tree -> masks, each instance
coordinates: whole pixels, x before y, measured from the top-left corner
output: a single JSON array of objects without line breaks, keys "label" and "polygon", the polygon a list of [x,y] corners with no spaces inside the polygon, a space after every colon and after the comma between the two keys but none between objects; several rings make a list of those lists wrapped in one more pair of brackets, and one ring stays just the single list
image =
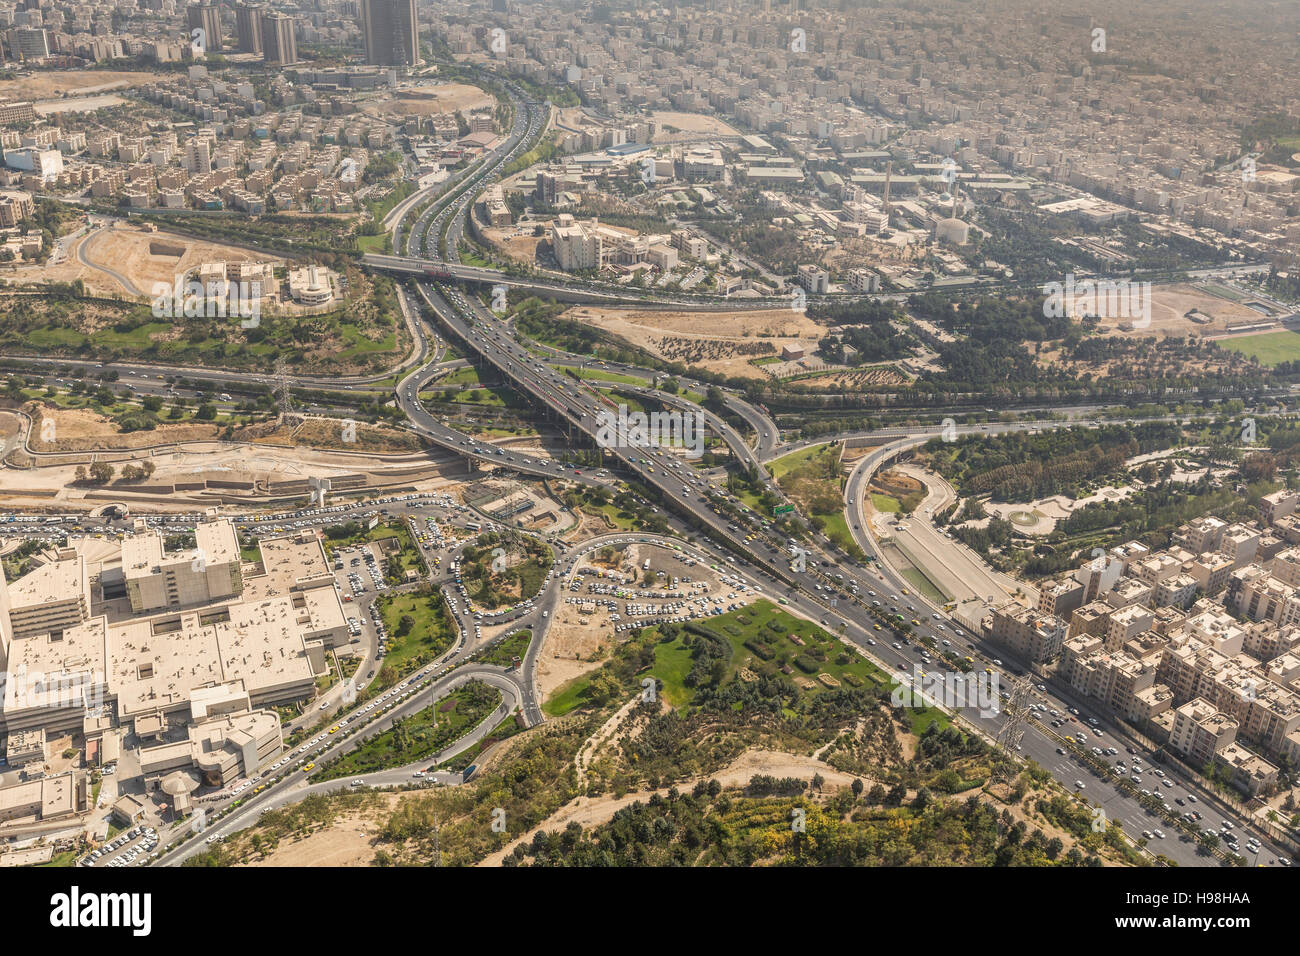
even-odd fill
[{"label": "tree", "polygon": [[863,782],[860,778],[855,778],[851,784],[851,788],[855,798],[860,798],[865,786]]},{"label": "tree", "polygon": [[114,469],[112,465],[103,461],[95,461],[89,468],[89,478],[94,482],[98,484],[106,484],[113,479]]}]

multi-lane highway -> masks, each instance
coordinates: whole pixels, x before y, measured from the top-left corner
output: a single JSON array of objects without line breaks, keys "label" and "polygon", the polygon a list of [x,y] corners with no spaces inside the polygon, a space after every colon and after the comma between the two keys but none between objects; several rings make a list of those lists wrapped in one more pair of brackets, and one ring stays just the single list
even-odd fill
[{"label": "multi-lane highway", "polygon": [[[857,539],[877,560],[875,572],[839,565],[830,556],[825,539],[815,538],[797,544],[805,552],[793,570],[786,553],[791,542],[782,541],[771,522],[751,515],[748,525],[738,525],[733,515],[743,512],[726,508],[725,495],[699,490],[699,480],[669,449],[617,445],[600,447],[606,462],[643,485],[657,489],[662,500],[756,567],[771,583],[780,582],[798,609],[855,642],[887,669],[909,671],[916,660],[917,647],[876,641],[874,608],[866,602],[876,586],[889,600],[872,599],[930,620],[917,636],[941,642],[959,634],[972,658],[992,668],[997,648],[984,648],[977,634],[949,630],[944,612],[917,595],[901,600],[911,586],[888,565],[879,561],[879,552],[869,537]],[[596,444],[604,398],[589,386],[561,374],[520,345],[503,319],[464,291],[441,283],[421,282],[421,294],[446,331],[521,392],[531,395],[556,422]],[[1096,791],[1092,796],[1115,819],[1125,822],[1130,838],[1147,813],[1136,799],[1093,778],[1058,750],[1056,739],[1033,726],[1022,742],[1023,753],[1049,769],[1069,789],[1087,790],[1087,775]],[[1153,850],[1185,864],[1203,864],[1210,860],[1187,838],[1170,838]],[[963,714],[971,725],[994,737],[1007,715]],[[1066,714],[1072,705],[1045,684],[1039,693],[1045,708]],[[725,438],[742,461],[754,459],[753,452],[735,447],[737,436],[714,417],[709,424]],[[973,428],[982,433],[1053,427],[1055,422],[1036,422]],[[414,420],[419,414],[417,389],[407,389],[404,399]],[[678,408],[691,404],[683,399],[657,392],[654,397]],[[919,429],[905,441],[922,442],[933,433]],[[447,215],[465,216],[468,200]],[[764,421],[755,422],[757,434],[764,433]],[[856,533],[862,532],[860,513],[856,515]],[[861,490],[862,477],[850,485]]]},{"label": "multi-lane highway", "polygon": [[[593,469],[491,446],[446,426],[422,406],[419,392],[440,373],[441,342],[404,293],[403,310],[417,346],[396,385],[396,397],[412,429],[463,458],[539,477],[606,484],[608,469],[648,490],[685,522],[676,526],[706,535],[698,553],[853,644],[888,672],[908,673],[944,645],[999,674],[1010,670],[979,634],[961,628],[922,596],[885,560],[863,521],[860,504],[871,469],[899,448],[926,440],[934,429],[885,429],[875,435],[881,445],[849,478],[846,507],[855,540],[874,561],[868,568],[842,563],[824,535],[785,536],[775,522],[748,509],[668,447],[607,440],[599,428],[613,403],[590,382],[576,380],[564,371],[591,360],[552,350],[542,359],[520,341],[505,316],[492,311],[457,282],[530,284],[541,290],[573,291],[573,283],[562,279],[519,278],[459,264],[459,247],[473,200],[508,163],[534,145],[549,121],[549,107],[529,101],[519,89],[506,83],[515,118],[505,142],[471,168],[408,203],[389,221],[400,256],[366,258],[371,266],[416,276],[415,292],[444,335],[523,394],[574,443],[595,449],[601,465]],[[452,649],[380,699],[343,711],[337,725],[347,733],[319,734],[266,775],[235,812],[212,825],[204,840],[249,825],[261,811],[315,792],[300,768],[309,762],[329,760],[473,677],[487,681],[502,690],[504,713],[519,711],[529,725],[543,720],[534,682],[537,656],[562,590],[559,585],[578,557],[571,553],[558,556],[556,573],[530,607],[514,617],[508,629],[529,628],[534,637],[517,672],[473,662],[483,648],[467,604],[455,614],[463,636]],[[771,418],[733,392],[723,391],[723,408],[755,434],[754,446],[724,418],[678,394],[655,388],[655,372],[609,363],[612,373],[635,376],[646,384],[619,386],[646,400],[699,416],[744,466],[753,467],[777,496],[761,465],[785,447]],[[1021,754],[1044,766],[1068,789],[1078,789],[1123,824],[1130,838],[1157,825],[1133,796],[1086,772],[1036,720],[1021,742]],[[1188,866],[1214,861],[1172,834],[1151,848]],[[1082,708],[1066,691],[1043,684],[1035,695],[1045,712],[1065,715]],[[880,626],[882,614],[915,614],[914,640],[892,639]],[[1006,713],[961,712],[967,726],[991,738],[997,735]],[[1119,751],[1136,745],[1100,719],[1094,737]],[[160,380],[156,366],[117,366],[120,374],[151,384]],[[268,385],[266,377],[203,370],[204,379]],[[959,429],[986,434],[1058,425],[1051,421]],[[194,838],[165,853],[160,863],[178,863],[204,845]],[[1179,781],[1180,790],[1207,807],[1216,804],[1191,781]],[[397,783],[410,768],[394,768],[366,782]],[[338,387],[340,380],[300,378],[298,384]],[[609,535],[583,545],[588,550],[622,538]],[[683,389],[703,393],[708,385],[682,380]],[[585,284],[583,294],[605,294],[598,285]],[[490,719],[474,732],[487,733],[496,722]],[[696,306],[702,299],[685,298],[676,304]],[[382,375],[355,382],[378,384]]]}]

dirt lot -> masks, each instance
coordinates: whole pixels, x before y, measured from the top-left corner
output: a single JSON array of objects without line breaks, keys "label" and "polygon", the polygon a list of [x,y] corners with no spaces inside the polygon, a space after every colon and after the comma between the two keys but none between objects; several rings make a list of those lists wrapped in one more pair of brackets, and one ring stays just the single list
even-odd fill
[{"label": "dirt lot", "polygon": [[139,448],[175,441],[194,441],[214,438],[218,431],[217,426],[210,424],[161,424],[152,430],[119,433],[111,421],[104,416],[86,409],[61,409],[46,406],[40,410],[41,421],[34,424],[33,436],[41,436],[43,420],[53,420],[55,441],[44,442],[34,439],[29,440],[34,451],[56,452]]},{"label": "dirt lot", "polygon": [[123,72],[60,70],[56,71],[32,71],[20,75],[15,82],[0,82],[0,98],[13,98],[38,101],[44,99],[59,97],[64,93],[73,92],[84,94],[102,90],[123,89],[150,84],[168,74],[144,72]]},{"label": "dirt lot", "polygon": [[389,119],[413,116],[427,116],[458,111],[467,112],[478,107],[493,107],[495,102],[492,97],[476,87],[463,84],[452,83],[436,86],[398,89],[397,94],[368,102],[362,111],[371,116]]},{"label": "dirt lot", "polygon": [[[660,126],[660,131],[656,138],[656,143],[670,143],[676,140],[688,138],[693,139],[703,135],[736,136],[740,135],[738,131],[721,120],[709,115],[670,111],[653,112],[652,117]],[[664,130],[664,126],[672,126],[682,131],[674,134]]]},{"label": "dirt lot", "polygon": [[[81,254],[93,265],[105,268],[85,270],[93,276],[108,279],[113,290],[131,292],[105,270],[120,273],[136,286],[136,294],[150,295],[154,282],[174,283],[178,275],[205,262],[220,261],[270,261],[283,266],[283,261],[237,248],[160,232],[148,232],[125,225],[116,225],[91,234],[82,241]],[[184,247],[186,252],[181,256],[151,254],[151,241]]]},{"label": "dirt lot", "polygon": [[483,230],[495,249],[507,257],[515,261],[535,265],[538,245],[545,241],[545,237],[532,236],[530,228],[525,236],[517,235],[518,226],[487,228]]},{"label": "dirt lot", "polygon": [[345,814],[327,828],[313,833],[301,839],[283,841],[262,860],[236,865],[258,867],[279,867],[320,866],[341,867],[370,865],[375,855],[371,843],[379,831],[380,821],[399,805],[404,796],[397,794],[379,794],[382,803],[377,807]]},{"label": "dirt lot", "polygon": [[[1179,284],[1152,287],[1151,325],[1147,328],[1122,331],[1115,327],[1120,320],[1103,320],[1102,329],[1120,335],[1141,337],[1194,336],[1204,336],[1224,332],[1229,324],[1266,321],[1266,316],[1244,305],[1213,294],[1207,290],[1190,284]],[[1214,321],[1207,323],[1195,322],[1185,317],[1186,313],[1194,309],[1210,317]]]},{"label": "dirt lot", "polygon": [[[584,306],[568,310],[562,318],[597,326],[664,357],[698,365],[720,374],[765,378],[763,371],[748,363],[751,358],[779,353],[782,347],[793,344],[812,350],[826,331],[802,313],[786,310],[763,310],[717,313],[626,310]],[[716,334],[701,334],[698,329],[718,329]]]}]

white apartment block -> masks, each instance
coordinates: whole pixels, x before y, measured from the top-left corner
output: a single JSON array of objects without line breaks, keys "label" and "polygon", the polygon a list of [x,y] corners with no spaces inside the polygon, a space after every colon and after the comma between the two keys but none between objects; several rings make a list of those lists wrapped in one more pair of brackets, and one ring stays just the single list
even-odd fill
[{"label": "white apartment block", "polygon": [[602,268],[604,253],[602,237],[599,233],[583,224],[576,223],[571,214],[561,214],[552,224],[550,237],[554,255],[560,268],[570,272]]}]

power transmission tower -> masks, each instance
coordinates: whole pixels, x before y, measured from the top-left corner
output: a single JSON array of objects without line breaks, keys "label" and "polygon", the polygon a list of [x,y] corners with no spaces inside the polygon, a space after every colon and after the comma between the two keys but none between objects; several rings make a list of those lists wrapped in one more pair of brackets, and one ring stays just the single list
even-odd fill
[{"label": "power transmission tower", "polygon": [[1029,711],[1028,706],[1032,693],[1032,681],[1027,673],[1016,679],[1012,685],[1003,708],[1005,719],[994,740],[1003,753],[997,775],[1009,774],[1012,763],[1012,752],[1016,750],[1022,740]]},{"label": "power transmission tower", "polygon": [[293,402],[290,390],[290,383],[284,359],[277,359],[274,366],[274,391],[279,409],[279,420],[281,425],[290,426],[298,424],[300,419],[293,411]]}]

